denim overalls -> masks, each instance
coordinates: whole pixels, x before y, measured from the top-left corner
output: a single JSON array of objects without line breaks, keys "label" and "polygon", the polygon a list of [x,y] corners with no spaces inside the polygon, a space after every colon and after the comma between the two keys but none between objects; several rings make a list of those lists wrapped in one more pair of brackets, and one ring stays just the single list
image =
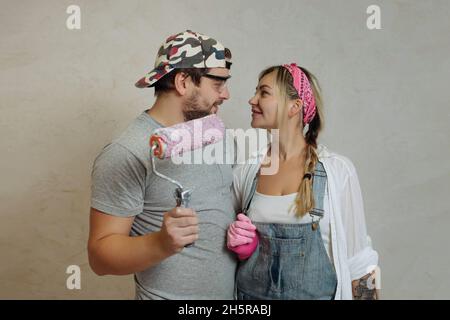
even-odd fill
[{"label": "denim overalls", "polygon": [[[313,178],[313,191],[315,203],[315,208],[309,212],[313,220],[310,224],[282,224],[253,222],[257,228],[260,237],[260,241],[257,249],[249,259],[240,263],[237,273],[237,299],[241,300],[254,299],[295,299],[299,300],[310,299],[330,300],[334,299],[337,283],[336,272],[327,254],[321,235],[319,221],[324,216],[323,203],[327,180],[327,176],[322,163],[317,161]],[[258,175],[256,175],[251,191],[245,206],[244,213],[248,210],[252,198],[256,189]]]}]

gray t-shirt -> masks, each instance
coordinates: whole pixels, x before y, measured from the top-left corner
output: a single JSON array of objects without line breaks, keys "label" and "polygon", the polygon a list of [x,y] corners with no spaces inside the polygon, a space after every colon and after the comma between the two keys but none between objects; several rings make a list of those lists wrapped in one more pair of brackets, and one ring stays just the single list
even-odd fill
[{"label": "gray t-shirt", "polygon": [[[155,162],[156,170],[178,181],[187,189],[193,190],[190,207],[194,208],[199,217],[199,238],[192,247],[184,248],[181,252],[166,259],[157,265],[135,274],[136,299],[233,299],[236,259],[226,248],[226,231],[228,226],[235,218],[231,196],[232,173],[231,164],[175,164],[169,159],[159,160]],[[95,160],[92,172],[92,186],[91,207],[111,215],[122,217],[135,217],[130,235],[139,236],[160,230],[164,213],[175,207],[174,191],[175,185],[155,175],[152,171],[149,142],[149,138],[153,130],[162,126],[144,112],[133,121],[123,134],[105,147]],[[192,152],[201,152],[201,148]],[[225,146],[224,153],[229,149]]]}]

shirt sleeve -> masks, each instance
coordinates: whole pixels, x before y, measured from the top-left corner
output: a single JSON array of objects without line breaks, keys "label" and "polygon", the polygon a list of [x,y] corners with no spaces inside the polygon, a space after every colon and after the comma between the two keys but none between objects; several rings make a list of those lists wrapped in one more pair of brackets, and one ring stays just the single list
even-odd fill
[{"label": "shirt sleeve", "polygon": [[352,280],[359,279],[374,270],[378,264],[378,255],[371,245],[371,240],[367,233],[367,229],[365,219],[363,202],[360,185],[356,171],[350,160],[347,164],[349,168],[349,174],[345,182],[342,195],[343,215],[343,220],[347,243],[347,256]]},{"label": "shirt sleeve", "polygon": [[233,169],[233,177],[232,192],[232,196],[233,206],[235,213],[239,213],[242,212],[242,181],[241,183],[242,175],[242,171],[243,165],[235,165]]},{"label": "shirt sleeve", "polygon": [[145,189],[146,167],[130,151],[116,142],[105,147],[95,160],[93,165],[91,177],[91,207],[111,215],[123,217],[129,217],[137,215],[143,211]]}]

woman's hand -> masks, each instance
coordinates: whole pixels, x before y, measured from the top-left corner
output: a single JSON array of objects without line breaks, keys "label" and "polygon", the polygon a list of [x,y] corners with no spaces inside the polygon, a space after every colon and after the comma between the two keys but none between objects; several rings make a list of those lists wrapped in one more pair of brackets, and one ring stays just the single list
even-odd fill
[{"label": "woman's hand", "polygon": [[232,251],[239,255],[237,257],[241,260],[247,259],[255,251],[258,244],[259,240],[256,230],[256,226],[253,225],[248,217],[241,213],[237,215],[237,220],[231,224],[228,230],[227,235],[227,247]]}]

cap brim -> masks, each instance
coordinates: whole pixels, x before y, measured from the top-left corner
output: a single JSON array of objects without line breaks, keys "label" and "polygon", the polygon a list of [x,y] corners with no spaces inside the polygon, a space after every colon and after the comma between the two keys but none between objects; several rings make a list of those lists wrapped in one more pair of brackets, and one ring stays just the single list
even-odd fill
[{"label": "cap brim", "polygon": [[167,67],[163,70],[159,69],[154,69],[146,74],[145,76],[138,80],[134,85],[138,88],[144,88],[153,87],[156,83],[159,80],[166,75],[171,72],[174,68]]}]

